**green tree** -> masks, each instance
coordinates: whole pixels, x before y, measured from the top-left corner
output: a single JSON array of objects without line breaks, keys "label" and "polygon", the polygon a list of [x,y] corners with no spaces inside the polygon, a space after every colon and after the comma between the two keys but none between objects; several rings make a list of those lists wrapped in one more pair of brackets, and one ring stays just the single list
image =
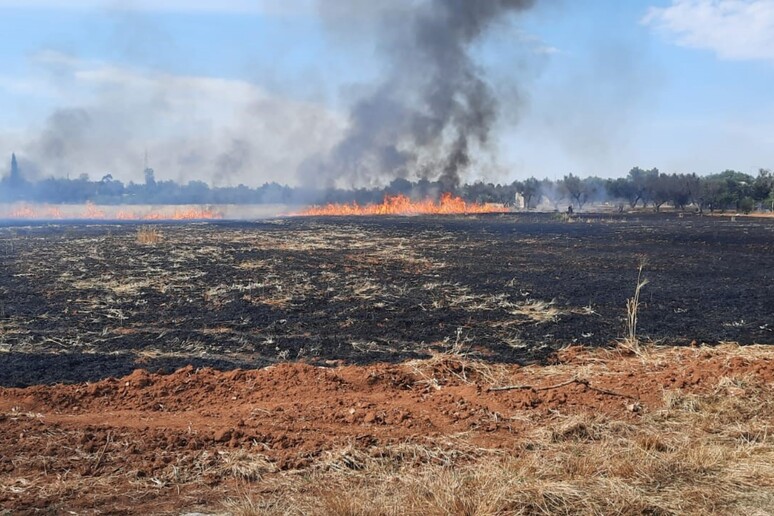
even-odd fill
[{"label": "green tree", "polygon": [[641,197],[641,194],[632,181],[628,178],[617,178],[619,179],[609,180],[605,183],[605,188],[609,196],[616,199],[622,199],[628,202],[629,206],[633,209],[639,201]]},{"label": "green tree", "polygon": [[582,210],[584,205],[589,201],[594,192],[593,191],[590,181],[580,179],[579,177],[572,174],[568,174],[563,179],[562,184],[564,189],[568,194],[577,204],[579,210]]},{"label": "green tree", "polygon": [[758,175],[753,182],[752,193],[752,198],[759,203],[764,203],[771,195],[774,191],[774,176],[770,170],[760,169]]},{"label": "green tree", "polygon": [[745,197],[739,201],[739,210],[745,214],[751,213],[755,208],[755,200],[751,197]]},{"label": "green tree", "polygon": [[523,181],[515,182],[514,184],[516,191],[524,197],[526,208],[529,209],[532,205],[533,201],[538,197],[541,189],[541,183],[536,178],[532,177]]},{"label": "green tree", "polygon": [[633,209],[641,199],[643,203],[643,207],[646,207],[650,200],[648,196],[649,190],[649,186],[659,174],[659,170],[655,168],[648,170],[641,169],[640,167],[635,167],[629,171],[627,178],[630,181],[634,190],[634,200],[630,203]]},{"label": "green tree", "polygon": [[692,195],[690,181],[690,177],[683,174],[673,174],[663,179],[667,182],[666,187],[669,193],[670,200],[675,208],[684,211],[686,206],[692,201]]},{"label": "green tree", "polygon": [[560,203],[567,198],[567,192],[563,185],[563,179],[555,182],[549,179],[545,179],[541,181],[541,195],[544,196],[553,206],[558,212]]},{"label": "green tree", "polygon": [[659,174],[655,168],[656,173],[649,173],[645,178],[645,194],[649,200],[653,204],[655,212],[659,212],[663,205],[672,198],[671,183],[671,178],[666,174]]}]

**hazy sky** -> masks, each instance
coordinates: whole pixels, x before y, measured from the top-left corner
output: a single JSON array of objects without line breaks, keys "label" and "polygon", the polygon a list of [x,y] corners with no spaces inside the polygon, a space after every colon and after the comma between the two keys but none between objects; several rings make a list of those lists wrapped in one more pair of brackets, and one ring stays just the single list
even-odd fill
[{"label": "hazy sky", "polygon": [[[374,1],[276,0],[157,0],[153,1],[49,0],[0,0],[0,16],[4,28],[0,53],[0,157],[17,151],[28,171],[44,176],[87,173],[93,178],[109,173],[122,180],[141,180],[145,149],[159,177],[180,180],[202,179],[220,185],[274,181],[297,184],[300,165],[336,145],[348,127],[348,108],[379,78],[382,64],[375,34]],[[713,173],[731,168],[751,173],[774,165],[774,0],[538,0],[530,11],[501,20],[474,46],[473,55],[501,102],[493,146],[478,155],[467,178],[508,181],[533,175],[554,178],[570,173],[608,177],[622,175],[635,165],[671,172]],[[390,1],[391,8],[406,8],[426,0]]]}]

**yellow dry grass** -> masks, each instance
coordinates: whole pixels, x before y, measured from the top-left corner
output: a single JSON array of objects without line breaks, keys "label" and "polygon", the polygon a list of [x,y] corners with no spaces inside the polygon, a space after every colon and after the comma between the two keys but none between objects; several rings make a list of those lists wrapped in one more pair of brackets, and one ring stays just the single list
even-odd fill
[{"label": "yellow dry grass", "polygon": [[161,231],[157,228],[152,226],[144,226],[139,228],[137,232],[137,243],[144,245],[154,245],[160,243],[162,239]]},{"label": "yellow dry grass", "polygon": [[[369,516],[384,516],[417,514],[438,515],[563,514],[567,515],[646,514],[682,515],[727,514],[767,515],[774,509],[774,387],[756,375],[723,377],[699,392],[688,393],[677,389],[663,392],[663,404],[636,417],[615,417],[589,413],[557,414],[547,426],[536,425],[514,439],[512,447],[493,450],[473,447],[462,435],[458,441],[447,440],[360,449],[350,447],[320,457],[311,469],[267,476],[240,497],[227,500],[224,508],[231,514],[245,516],[260,514],[305,515],[347,514]],[[770,348],[726,346],[693,350],[697,356],[771,358]],[[678,351],[656,348],[636,358],[657,368]],[[431,365],[446,364],[438,356],[429,363],[409,365],[431,377]],[[454,366],[452,374],[476,377],[478,365],[471,362],[464,373]],[[464,362],[464,356],[453,354],[444,358]],[[484,383],[489,383],[493,371],[486,371]],[[608,360],[615,360],[616,352],[609,352]],[[587,367],[567,364],[558,368]]]}]

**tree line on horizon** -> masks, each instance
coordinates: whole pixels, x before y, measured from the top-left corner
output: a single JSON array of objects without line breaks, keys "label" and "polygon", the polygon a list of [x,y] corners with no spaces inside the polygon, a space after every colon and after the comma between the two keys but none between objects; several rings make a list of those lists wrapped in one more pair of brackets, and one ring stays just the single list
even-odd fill
[{"label": "tree line on horizon", "polygon": [[774,174],[769,170],[761,168],[756,176],[731,170],[705,176],[695,174],[663,173],[656,168],[646,170],[635,166],[625,177],[610,179],[594,177],[581,178],[570,173],[557,181],[529,179],[515,182],[515,188],[523,196],[527,208],[546,201],[557,207],[563,202],[581,209],[588,203],[601,202],[619,202],[622,210],[627,204],[630,209],[652,207],[657,213],[665,204],[681,211],[691,207],[699,211],[720,211],[733,210],[746,213],[754,211],[774,211]]},{"label": "tree line on horizon", "polygon": [[593,176],[582,178],[571,173],[557,180],[530,178],[506,184],[477,182],[452,188],[438,181],[395,179],[385,187],[348,190],[293,187],[272,183],[253,188],[241,184],[234,187],[212,187],[202,181],[191,181],[185,184],[169,180],[156,180],[154,171],[149,168],[145,170],[144,182],[125,184],[108,174],[95,181],[84,173],[74,179],[53,177],[37,181],[25,180],[14,155],[10,170],[0,181],[0,202],[28,202],[54,204],[81,204],[89,202],[108,205],[131,204],[177,205],[238,204],[278,204],[379,203],[387,195],[405,195],[417,198],[435,198],[448,191],[470,202],[512,205],[519,200],[526,209],[541,207],[559,210],[571,205],[581,210],[587,205],[601,202],[618,204],[622,208],[652,207],[656,212],[666,205],[682,211],[690,207],[697,210],[751,212],[755,210],[774,210],[774,174],[769,170],[761,169],[757,176],[730,170],[706,176],[691,174],[663,173],[656,169],[632,168],[625,177],[606,179]]}]

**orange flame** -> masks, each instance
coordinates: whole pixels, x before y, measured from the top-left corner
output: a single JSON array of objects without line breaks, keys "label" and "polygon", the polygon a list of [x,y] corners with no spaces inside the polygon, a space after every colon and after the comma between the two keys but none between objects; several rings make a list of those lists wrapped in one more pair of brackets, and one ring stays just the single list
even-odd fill
[{"label": "orange flame", "polygon": [[356,203],[346,204],[328,204],[324,206],[313,206],[300,213],[301,216],[362,216],[385,215],[428,215],[505,213],[509,211],[503,205],[497,204],[468,203],[461,198],[445,192],[438,202],[429,199],[414,201],[405,195],[387,196],[381,204],[360,205]]},{"label": "orange flame", "polygon": [[10,218],[19,219],[24,219],[37,218],[35,210],[34,210],[28,206],[20,206],[11,211]]},{"label": "orange flame", "polygon": [[83,218],[88,219],[105,219],[106,215],[105,211],[97,207],[92,203],[87,203],[84,211]]},{"label": "orange flame", "polygon": [[60,219],[64,218],[64,214],[60,208],[53,206],[45,208],[44,212],[44,218],[49,219]]},{"label": "orange flame", "polygon": [[202,208],[189,208],[185,209],[178,209],[171,213],[153,212],[144,216],[142,220],[197,220],[218,219],[223,218],[221,214],[214,210]]},{"label": "orange flame", "polygon": [[210,220],[223,219],[223,214],[215,209],[200,207],[194,207],[178,208],[171,211],[159,210],[149,211],[138,208],[134,210],[127,208],[123,208],[112,211],[106,207],[97,206],[89,202],[80,209],[72,209],[68,210],[62,207],[54,206],[37,206],[23,205],[17,206],[6,213],[0,213],[0,218],[6,218],[24,220],[59,220],[63,219],[84,220],[159,221]]}]

